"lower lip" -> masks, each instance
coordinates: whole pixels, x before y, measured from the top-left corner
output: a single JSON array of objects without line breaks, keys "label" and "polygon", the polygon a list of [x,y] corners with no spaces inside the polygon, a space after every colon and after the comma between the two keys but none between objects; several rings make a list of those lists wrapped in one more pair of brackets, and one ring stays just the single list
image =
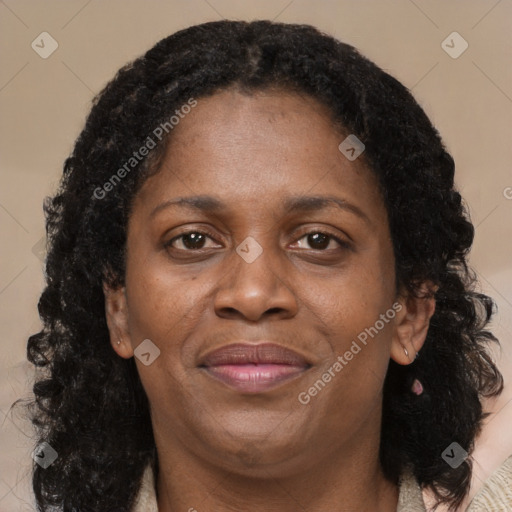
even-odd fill
[{"label": "lower lip", "polygon": [[204,367],[207,373],[237,390],[252,393],[256,393],[268,390],[283,382],[298,376],[306,370],[306,367],[280,364],[244,364],[242,365],[223,365]]}]

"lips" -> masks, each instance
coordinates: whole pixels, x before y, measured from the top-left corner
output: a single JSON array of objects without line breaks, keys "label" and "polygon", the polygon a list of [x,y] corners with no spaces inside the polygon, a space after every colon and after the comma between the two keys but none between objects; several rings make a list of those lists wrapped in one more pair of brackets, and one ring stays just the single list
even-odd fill
[{"label": "lips", "polygon": [[311,365],[305,358],[293,350],[271,343],[249,344],[237,343],[225,346],[208,353],[200,360],[199,367],[212,377],[239,391],[254,393],[262,392],[271,389],[284,382],[297,377],[306,371]]}]

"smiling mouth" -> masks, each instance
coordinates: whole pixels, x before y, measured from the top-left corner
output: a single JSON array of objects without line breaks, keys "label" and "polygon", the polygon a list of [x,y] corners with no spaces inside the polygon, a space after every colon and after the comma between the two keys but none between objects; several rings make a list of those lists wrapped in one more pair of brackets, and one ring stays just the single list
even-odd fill
[{"label": "smiling mouth", "polygon": [[270,390],[285,382],[296,378],[312,367],[304,358],[297,353],[282,346],[268,343],[255,345],[243,344],[238,343],[226,346],[207,355],[199,366],[208,375],[236,390],[247,393],[259,393]]},{"label": "smiling mouth", "polygon": [[256,393],[272,389],[279,384],[283,382],[291,379],[305,372],[309,368],[278,364],[243,364],[241,365],[221,365],[209,367],[203,367],[208,374],[236,389],[240,391]]}]

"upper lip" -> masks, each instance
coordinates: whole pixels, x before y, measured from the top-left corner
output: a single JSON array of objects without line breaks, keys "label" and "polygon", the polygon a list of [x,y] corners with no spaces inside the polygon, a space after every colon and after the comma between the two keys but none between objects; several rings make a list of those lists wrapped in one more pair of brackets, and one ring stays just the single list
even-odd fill
[{"label": "upper lip", "polygon": [[301,366],[305,367],[310,366],[309,362],[302,356],[293,350],[277,344],[271,343],[260,343],[256,344],[240,343],[233,343],[211,351],[201,358],[199,366],[239,365],[248,364],[283,364],[293,366]]}]

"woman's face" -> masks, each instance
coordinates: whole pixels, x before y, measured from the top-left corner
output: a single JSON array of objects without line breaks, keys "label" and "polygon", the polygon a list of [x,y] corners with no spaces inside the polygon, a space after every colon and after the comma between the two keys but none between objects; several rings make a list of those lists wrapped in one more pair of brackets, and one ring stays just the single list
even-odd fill
[{"label": "woman's face", "polygon": [[[400,314],[391,309],[396,299],[393,251],[386,210],[375,179],[360,157],[350,162],[338,147],[345,137],[335,130],[324,107],[311,98],[283,92],[259,92],[251,96],[228,90],[200,100],[175,127],[160,171],[145,182],[136,197],[128,228],[125,288],[111,297],[111,331],[116,329],[123,344],[113,346],[122,357],[131,357],[143,340],[152,341],[144,350],[147,366],[137,357],[137,367],[150,403],[154,431],[159,452],[187,453],[218,466],[249,474],[283,472],[309,467],[335,453],[356,452],[362,443],[378,442],[383,384],[390,355],[399,354],[397,333]],[[263,381],[253,366],[230,364],[207,356],[211,351],[237,343],[254,344],[272,343],[295,351],[298,356],[293,365],[262,364]],[[339,201],[313,201],[313,197]]]}]

